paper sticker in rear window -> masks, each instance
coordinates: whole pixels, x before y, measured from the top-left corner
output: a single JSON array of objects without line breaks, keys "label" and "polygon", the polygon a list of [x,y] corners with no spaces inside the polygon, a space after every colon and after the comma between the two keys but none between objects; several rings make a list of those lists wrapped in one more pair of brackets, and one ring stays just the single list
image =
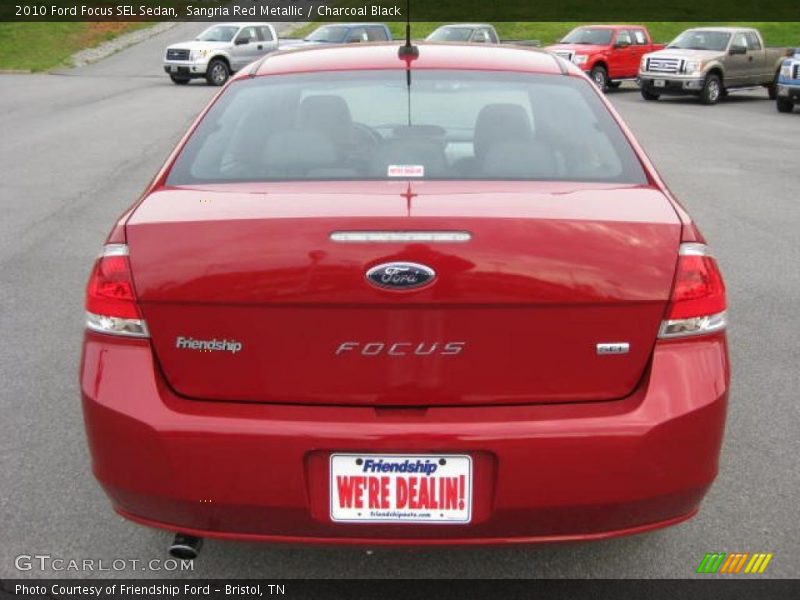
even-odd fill
[{"label": "paper sticker in rear window", "polygon": [[424,177],[424,165],[388,165],[387,170],[387,177]]}]

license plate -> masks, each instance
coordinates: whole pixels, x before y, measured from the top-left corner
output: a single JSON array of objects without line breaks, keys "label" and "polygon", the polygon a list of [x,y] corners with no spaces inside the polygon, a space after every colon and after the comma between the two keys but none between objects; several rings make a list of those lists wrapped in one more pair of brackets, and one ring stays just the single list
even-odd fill
[{"label": "license plate", "polygon": [[472,457],[460,455],[331,454],[330,459],[330,516],[332,521],[356,523],[367,522],[396,523],[469,523],[472,515]]},{"label": "license plate", "polygon": [[170,72],[178,72],[178,67],[173,65],[171,65],[170,68]]},{"label": "license plate", "polygon": [[654,86],[657,87],[662,88],[666,86],[666,80],[661,79],[658,79],[654,80]]}]

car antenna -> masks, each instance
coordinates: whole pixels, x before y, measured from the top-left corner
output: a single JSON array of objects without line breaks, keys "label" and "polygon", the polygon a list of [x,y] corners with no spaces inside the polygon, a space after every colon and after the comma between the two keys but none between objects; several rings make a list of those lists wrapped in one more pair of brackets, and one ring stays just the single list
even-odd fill
[{"label": "car antenna", "polygon": [[410,60],[419,57],[419,48],[411,43],[410,5],[410,0],[406,0],[406,27],[405,44],[398,49],[398,56],[403,59]]},{"label": "car antenna", "polygon": [[405,44],[398,49],[398,57],[406,61],[407,106],[407,125],[411,127],[411,61],[419,57],[419,48],[411,43],[410,5],[410,0],[406,0],[406,29]]}]

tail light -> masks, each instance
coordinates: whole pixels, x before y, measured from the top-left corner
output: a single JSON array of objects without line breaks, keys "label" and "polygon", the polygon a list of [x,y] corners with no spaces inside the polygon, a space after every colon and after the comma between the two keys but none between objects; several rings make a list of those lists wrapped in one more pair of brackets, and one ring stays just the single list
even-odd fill
[{"label": "tail light", "polygon": [[659,338],[666,339],[712,333],[725,329],[727,322],[725,286],[715,260],[711,257],[705,244],[693,243],[685,243],[680,245],[677,270],[666,318],[662,323],[659,334]]},{"label": "tail light", "polygon": [[86,324],[88,329],[106,334],[137,337],[149,337],[147,326],[141,315],[136,299],[128,254],[128,247],[124,244],[109,244],[104,247],[102,255],[97,259],[87,285],[86,302],[87,319]]}]

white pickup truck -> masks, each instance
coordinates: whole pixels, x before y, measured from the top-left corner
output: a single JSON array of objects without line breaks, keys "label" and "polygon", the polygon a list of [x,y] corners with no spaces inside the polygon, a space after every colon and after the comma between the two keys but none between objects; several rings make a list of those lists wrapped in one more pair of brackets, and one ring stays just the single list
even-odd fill
[{"label": "white pickup truck", "polygon": [[268,53],[278,49],[278,35],[273,25],[269,23],[225,23],[209,27],[193,40],[172,45],[167,48],[164,59],[164,70],[175,84],[187,84],[192,78],[205,78],[209,84],[217,86],[223,85],[232,74]]}]

